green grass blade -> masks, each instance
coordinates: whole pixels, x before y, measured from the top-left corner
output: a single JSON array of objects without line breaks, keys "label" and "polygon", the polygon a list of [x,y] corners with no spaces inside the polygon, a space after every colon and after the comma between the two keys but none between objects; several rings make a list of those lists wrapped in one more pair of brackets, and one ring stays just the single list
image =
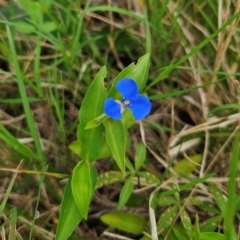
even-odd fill
[{"label": "green grass blade", "polygon": [[11,219],[11,229],[9,234],[9,238],[7,239],[11,240],[14,239],[15,235],[15,229],[17,222],[17,208],[15,205],[11,210],[11,216],[12,214]]},{"label": "green grass blade", "polygon": [[235,19],[240,16],[240,12],[238,12],[225,23],[211,35],[206,39],[200,43],[200,44],[187,54],[178,61],[177,62],[170,65],[161,72],[159,76],[152,81],[146,88],[147,91],[149,89],[161,80],[168,74],[178,66],[182,63],[186,61],[187,59],[193,55],[207,44],[214,38],[230,24]]},{"label": "green grass blade", "polygon": [[86,13],[90,4],[91,0],[88,0],[85,6],[84,10],[80,15],[78,25],[76,25],[76,33],[72,44],[71,53],[71,63],[73,63],[78,52],[78,48],[79,40],[80,37],[83,24],[83,21]]},{"label": "green grass blade", "polygon": [[30,107],[23,79],[20,67],[17,59],[17,55],[12,35],[11,31],[9,27],[10,26],[6,26],[7,34],[9,42],[12,55],[11,57],[14,64],[16,76],[17,76],[19,89],[23,104],[24,109],[26,116],[26,118],[30,132],[34,140],[35,145],[38,155],[40,158],[40,162],[43,163],[45,162],[45,156],[43,150],[42,150],[38,134],[36,130],[36,129],[33,116]]},{"label": "green grass blade", "polygon": [[91,7],[87,9],[87,14],[88,12],[105,11],[109,11],[118,13],[128,16],[132,17],[140,21],[144,21],[144,18],[139,16],[139,15],[134,13],[134,12],[126,10],[126,9],[116,7],[112,6],[104,5],[99,6],[101,5],[97,6]]},{"label": "green grass blade", "polygon": [[236,240],[238,239],[236,234],[234,224],[235,212],[235,208],[236,200],[235,202],[236,196],[236,180],[238,172],[239,152],[239,129],[236,135],[235,133],[235,138],[233,143],[232,154],[230,164],[230,172],[228,190],[228,200],[226,206],[226,211],[224,215],[224,227],[225,225],[224,231],[226,238],[227,239]]},{"label": "green grass blade", "polygon": [[184,185],[180,186],[179,187],[179,188],[172,189],[168,191],[162,192],[164,193],[159,194],[160,197],[164,197],[181,191],[188,189],[198,184],[199,183],[203,182],[213,176],[216,173],[211,173],[213,174],[208,174],[205,176],[201,178],[195,179],[188,183]]},{"label": "green grass blade", "polygon": [[[5,208],[8,198],[11,192],[12,188],[17,176],[18,172],[14,173],[12,178],[6,191],[3,198],[2,202],[0,206],[0,217],[2,216],[4,208]],[[18,164],[17,170],[18,170],[21,164],[21,161],[19,165]]]},{"label": "green grass blade", "polygon": [[37,42],[36,50],[34,51],[36,51],[34,61],[34,76],[36,83],[36,87],[38,91],[39,96],[42,97],[43,95],[42,87],[41,87],[40,70],[40,63],[41,47],[41,38],[39,35]]},{"label": "green grass blade", "polygon": [[22,143],[17,140],[4,126],[0,124],[0,138],[4,140],[7,144],[13,148],[24,156],[30,158],[32,158],[40,161],[41,160],[39,156],[37,155],[29,148]]},{"label": "green grass blade", "polygon": [[[41,195],[42,187],[43,182],[45,178],[45,175],[40,175],[39,179],[38,188],[37,198],[34,215],[32,220],[31,223],[32,223],[31,226],[30,230],[29,239],[30,240],[32,239],[32,235],[34,234],[34,229],[35,223],[37,218],[36,217],[37,212],[38,214],[38,209]],[[42,172],[46,172],[48,168],[48,166],[43,166],[42,171]]]}]

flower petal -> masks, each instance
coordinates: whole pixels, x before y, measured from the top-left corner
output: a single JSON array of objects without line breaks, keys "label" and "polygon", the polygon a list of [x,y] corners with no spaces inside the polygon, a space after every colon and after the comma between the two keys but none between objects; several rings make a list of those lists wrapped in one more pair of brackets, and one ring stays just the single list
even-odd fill
[{"label": "flower petal", "polygon": [[147,116],[149,113],[151,109],[152,105],[149,99],[145,96],[143,96],[139,95],[139,97],[137,101],[130,101],[132,102],[128,105],[126,107],[130,108],[134,117],[135,120],[140,120]]},{"label": "flower petal", "polygon": [[112,98],[107,98],[104,103],[104,113],[110,117],[116,120],[120,120],[122,118],[121,111],[121,105],[118,103]]},{"label": "flower petal", "polygon": [[123,98],[127,100],[131,100],[136,101],[138,99],[139,95],[138,91],[138,87],[136,83],[133,79],[127,78],[125,78],[116,83],[116,87],[121,94],[122,94]]}]

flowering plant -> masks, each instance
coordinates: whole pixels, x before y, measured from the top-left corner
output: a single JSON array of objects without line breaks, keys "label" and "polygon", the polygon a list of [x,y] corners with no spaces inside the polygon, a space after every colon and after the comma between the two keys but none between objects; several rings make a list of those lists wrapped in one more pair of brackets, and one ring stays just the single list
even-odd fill
[{"label": "flowering plant", "polygon": [[[125,167],[132,163],[126,161],[127,130],[135,120],[141,120],[147,116],[150,112],[152,105],[148,97],[140,94],[140,89],[146,85],[149,62],[149,53],[140,58],[137,64],[131,64],[120,73],[115,80],[113,86],[108,92],[104,85],[104,80],[107,75],[107,70],[105,66],[100,69],[88,90],[82,102],[79,114],[79,125],[77,131],[77,140],[70,145],[78,149],[75,152],[79,155],[80,159],[79,163],[74,167],[72,175],[68,183],[64,194],[56,237],[56,239],[67,239],[75,228],[83,218],[87,219],[89,207],[96,188],[101,183],[96,166],[97,165],[91,164],[99,159],[112,156],[120,170],[117,174],[123,176],[124,180],[126,175]],[[132,178],[144,162],[146,149],[144,145],[140,143],[135,163],[135,167],[132,166],[133,172],[128,178],[126,184],[130,187],[125,187],[118,204],[118,211],[126,203],[133,189]],[[139,232],[142,232],[146,224],[145,220],[134,217],[133,223],[137,221],[140,228]],[[127,114],[121,115],[127,107],[132,112],[133,118]],[[112,121],[111,119],[119,120],[123,121]],[[115,179],[115,175],[111,178]]]},{"label": "flowering plant", "polygon": [[147,97],[139,94],[138,87],[136,83],[133,79],[129,78],[124,78],[119,81],[116,85],[117,90],[122,94],[122,101],[116,100],[112,98],[107,98],[104,103],[104,113],[110,117],[116,120],[120,120],[122,118],[122,114],[125,108],[129,108],[131,110],[135,120],[140,120],[147,116],[149,113],[151,109],[151,103]]}]

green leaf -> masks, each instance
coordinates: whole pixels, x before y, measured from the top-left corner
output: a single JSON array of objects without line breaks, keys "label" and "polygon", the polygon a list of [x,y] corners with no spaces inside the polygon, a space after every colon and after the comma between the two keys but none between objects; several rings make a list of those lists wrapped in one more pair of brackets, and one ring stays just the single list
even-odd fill
[{"label": "green leaf", "polygon": [[213,183],[209,183],[209,187],[211,191],[211,192],[213,195],[215,202],[216,200],[217,205],[223,214],[226,213],[226,203],[223,197],[221,190]]},{"label": "green leaf", "polygon": [[125,170],[125,155],[126,143],[125,130],[123,126],[121,121],[113,120],[114,119],[109,119],[104,122],[104,125],[106,129],[106,140],[111,150],[113,156],[118,166],[123,173]]},{"label": "green leaf", "polygon": [[223,218],[223,216],[221,215],[219,216],[215,216],[207,219],[200,227],[201,232],[211,232],[215,231],[217,227],[218,227],[220,223]]},{"label": "green leaf", "polygon": [[132,192],[134,188],[134,183],[132,181],[132,177],[134,176],[130,176],[126,181],[121,191],[118,204],[117,206],[117,210],[119,210],[125,205],[129,198],[132,193]]},{"label": "green leaf", "polygon": [[134,62],[127,67],[121,72],[118,75],[114,81],[114,82],[108,94],[108,97],[112,97],[115,99],[121,99],[121,95],[116,88],[116,83],[120,80],[124,78],[131,78],[135,80],[139,88],[140,92],[145,86],[147,79],[147,75],[149,67],[150,54],[148,53],[140,58],[135,66]]},{"label": "green leaf", "polygon": [[202,155],[198,154],[196,155],[190,156],[190,158],[192,161],[191,163],[191,161],[187,159],[183,159],[181,160],[177,163],[175,165],[173,168],[175,172],[183,174],[188,175],[194,171],[199,165],[202,159]]},{"label": "green leaf", "polygon": [[46,13],[50,7],[52,3],[52,0],[40,0],[34,1],[24,0],[20,0],[18,1],[23,10],[27,13],[28,13],[31,18],[34,22],[39,22],[41,19],[43,15],[43,11]]},{"label": "green leaf", "polygon": [[228,188],[228,197],[227,204],[224,206],[227,207],[223,210],[227,210],[226,211],[224,215],[224,232],[226,236],[227,239],[235,240],[239,239],[235,230],[235,225],[234,227],[235,221],[235,215],[236,213],[234,211],[236,207],[236,195],[239,195],[237,191],[238,186],[237,183],[238,172],[239,154],[239,128],[237,132],[235,132],[235,136],[233,144],[231,157],[230,166],[230,170]]},{"label": "green leaf", "polygon": [[90,199],[90,203],[92,199],[94,194],[96,185],[97,183],[98,177],[98,173],[96,167],[92,166],[90,166],[91,184],[92,182],[92,193]]},{"label": "green leaf", "polygon": [[16,227],[18,215],[17,212],[17,208],[15,205],[11,210],[11,225],[9,234],[9,238],[7,239],[15,239],[16,230],[15,226]]},{"label": "green leaf", "polygon": [[130,207],[140,207],[144,205],[142,204],[145,204],[147,200],[146,197],[147,196],[140,196],[142,195],[132,193],[129,198],[125,205],[125,206]]},{"label": "green leaf", "polygon": [[85,128],[86,129],[96,128],[98,126],[104,121],[108,118],[110,117],[105,114],[101,114],[101,115],[94,119],[88,122]]},{"label": "green leaf", "polygon": [[[104,142],[102,148],[99,154],[98,159],[109,157],[111,156],[111,151],[107,143],[106,142],[105,140]],[[81,142],[77,140],[75,141],[74,141],[68,146],[72,152],[78,155],[81,155]]]},{"label": "green leaf", "polygon": [[20,142],[10,133],[8,131],[1,123],[0,125],[0,138],[4,140],[9,146],[13,147],[13,148],[24,156],[30,158],[36,159],[40,161],[42,160],[29,148]]},{"label": "green leaf", "polygon": [[195,225],[193,229],[193,239],[196,240],[200,240],[200,235],[201,233],[199,227],[199,218],[197,214],[196,213],[195,221]]},{"label": "green leaf", "polygon": [[41,30],[45,32],[51,32],[55,31],[58,27],[58,26],[55,22],[51,21],[48,21],[44,22],[41,26]]},{"label": "green leaf", "polygon": [[32,24],[22,21],[17,21],[15,27],[16,30],[23,33],[32,33],[36,30],[34,26]]},{"label": "green leaf", "polygon": [[[9,184],[8,183],[8,187],[7,189],[4,193],[3,198],[1,201],[2,201],[0,207],[0,215],[1,217],[6,206],[8,199],[13,187],[15,181],[18,173],[18,171],[14,173],[12,178]],[[19,165],[17,168],[17,170],[19,170],[20,164]]]},{"label": "green leaf", "polygon": [[216,173],[210,173],[212,174],[208,174],[205,176],[204,177],[191,180],[192,181],[188,183],[181,186],[179,186],[168,191],[166,191],[162,193],[159,194],[159,197],[162,197],[170,195],[175,193],[178,192],[188,189],[198,184],[199,183],[203,182],[214,175]]},{"label": "green leaf", "polygon": [[116,182],[123,182],[125,179],[124,173],[123,175],[122,172],[108,171],[108,172],[101,174],[98,178],[96,188],[100,188],[105,184],[109,185]]},{"label": "green leaf", "polygon": [[204,211],[210,213],[219,214],[217,215],[221,214],[221,212],[217,207],[213,206],[214,205],[210,202],[204,201],[202,201],[202,203],[198,205],[199,208]]},{"label": "green leaf", "polygon": [[212,116],[214,114],[216,114],[216,112],[222,111],[230,109],[238,109],[240,108],[240,104],[238,103],[234,103],[230,104],[227,104],[219,106],[214,108],[209,111],[209,115]]},{"label": "green leaf", "polygon": [[225,234],[224,236],[223,234],[216,232],[203,232],[205,233],[201,233],[200,236],[200,240],[226,240]]},{"label": "green leaf", "polygon": [[94,161],[98,158],[104,142],[103,135],[104,129],[103,124],[93,129],[85,129],[88,122],[94,119],[103,113],[103,108],[104,102],[106,98],[107,93],[104,87],[104,83],[103,81],[106,76],[106,67],[102,67],[96,76],[93,82],[88,90],[84,99],[80,110],[79,117],[80,122],[77,133],[78,139],[81,143],[81,155],[82,159],[90,161]]},{"label": "green leaf", "polygon": [[185,229],[187,234],[188,234],[189,238],[192,239],[192,226],[190,218],[188,214],[184,208],[180,211],[180,217],[183,225]]},{"label": "green leaf", "polygon": [[[188,202],[187,200],[188,204],[197,205],[197,206],[202,204],[203,202],[203,201],[196,197],[192,196],[188,197]],[[183,205],[185,203],[185,199],[182,199],[181,202]]]},{"label": "green leaf", "polygon": [[178,207],[176,205],[172,207],[168,207],[161,215],[158,222],[157,227],[159,234],[163,234],[165,235],[167,231],[170,227],[174,220],[177,215],[178,211]]},{"label": "green leaf", "polygon": [[146,148],[145,146],[141,141],[138,145],[136,152],[135,161],[135,168],[137,172],[142,165],[146,157]]},{"label": "green leaf", "polygon": [[[166,240],[180,240],[175,234],[172,230],[168,236],[168,239]],[[163,237],[163,239],[164,239],[164,238]],[[161,240],[162,240],[162,239],[161,238]],[[184,238],[184,240],[185,240],[185,239]]]},{"label": "green leaf", "polygon": [[60,215],[56,233],[56,240],[65,240],[69,238],[69,237],[80,222],[82,218],[77,205],[74,199],[71,188],[71,178],[70,178],[65,189],[63,198],[61,206]]},{"label": "green leaf", "polygon": [[140,171],[142,172],[138,172],[136,173],[137,175],[138,176],[146,179],[149,184],[155,183],[159,184],[160,182],[159,178],[157,176],[150,172],[144,171]]},{"label": "green leaf", "polygon": [[9,39],[10,52],[9,56],[8,56],[11,60],[14,66],[16,77],[17,79],[19,92],[22,99],[23,108],[26,115],[26,122],[28,127],[30,131],[30,133],[34,141],[36,149],[36,151],[40,159],[41,164],[42,162],[43,164],[46,160],[45,154],[42,148],[39,136],[36,127],[35,122],[30,105],[28,101],[28,98],[25,84],[22,71],[20,67],[20,64],[18,60],[15,44],[9,25],[6,25],[7,35],[8,41]]},{"label": "green leaf", "polygon": [[173,227],[173,231],[177,237],[178,240],[184,240],[182,239],[186,240],[190,240],[190,239],[187,234],[187,233],[182,224],[183,223],[176,223]]},{"label": "green leaf", "polygon": [[142,217],[131,213],[123,212],[110,212],[112,213],[108,213],[101,216],[101,220],[106,224],[110,226],[121,230],[130,233],[135,234],[139,234],[143,232],[146,225],[146,220]]},{"label": "green leaf", "polygon": [[207,38],[204,40],[187,54],[182,57],[181,59],[176,62],[171,64],[164,69],[160,74],[160,75],[153,80],[147,87],[146,90],[148,90],[149,89],[160,81],[167,75],[171,72],[178,66],[184,62],[190,57],[200,50],[221,32],[235,19],[240,16],[240,12],[238,12],[234,15],[219,28],[212,34]]},{"label": "green leaf", "polygon": [[42,15],[41,9],[39,8],[38,4],[39,3],[35,1],[23,0],[19,0],[19,3],[23,10],[27,13],[28,13],[31,18],[34,22],[38,22],[40,19]]},{"label": "green leaf", "polygon": [[72,188],[72,192],[76,203],[81,214],[85,219],[87,219],[89,206],[91,197],[92,197],[92,184],[90,168],[89,162],[85,161],[80,161],[74,169],[73,171],[71,184]]},{"label": "green leaf", "polygon": [[125,158],[125,160],[126,168],[132,172],[135,172],[135,170],[132,164],[128,158]]},{"label": "green leaf", "polygon": [[159,206],[167,206],[175,204],[179,203],[178,202],[175,198],[171,197],[161,197],[157,200],[155,201],[157,202]]}]

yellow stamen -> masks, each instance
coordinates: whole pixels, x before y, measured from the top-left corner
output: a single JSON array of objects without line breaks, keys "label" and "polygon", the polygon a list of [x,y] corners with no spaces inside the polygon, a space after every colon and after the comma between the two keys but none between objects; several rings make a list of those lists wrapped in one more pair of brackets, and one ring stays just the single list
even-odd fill
[{"label": "yellow stamen", "polygon": [[126,100],[122,103],[124,103],[124,105],[129,105],[130,104],[130,100]]}]

